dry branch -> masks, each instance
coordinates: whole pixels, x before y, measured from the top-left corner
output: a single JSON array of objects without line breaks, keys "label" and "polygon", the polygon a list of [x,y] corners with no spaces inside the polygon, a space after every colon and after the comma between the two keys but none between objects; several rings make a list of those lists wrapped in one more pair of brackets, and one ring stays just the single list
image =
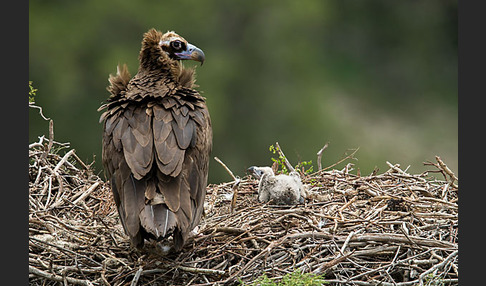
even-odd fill
[{"label": "dry branch", "polygon": [[217,157],[214,157],[215,160],[222,165],[225,169],[230,175],[232,177],[234,181],[232,189],[231,209],[231,213],[233,213],[236,206],[236,202],[238,194],[238,187],[241,181],[241,179],[235,176],[231,170]]},{"label": "dry branch", "polygon": [[318,169],[319,171],[322,170],[322,156],[325,149],[327,149],[327,148],[329,144],[329,142],[327,142],[317,153],[318,158],[317,156]]},{"label": "dry branch", "polygon": [[281,159],[282,158],[283,158],[286,166],[289,171],[291,172],[295,172],[295,170],[293,166],[292,166],[283,152],[278,142],[276,142],[276,148],[275,148],[278,153]]},{"label": "dry branch", "polygon": [[30,265],[29,266],[29,273],[31,273],[38,276],[46,278],[47,280],[51,280],[61,282],[65,282],[63,281],[77,285],[81,285],[90,286],[94,285],[89,281],[87,280],[83,280],[69,277],[65,277],[58,275],[49,273],[38,269]]}]

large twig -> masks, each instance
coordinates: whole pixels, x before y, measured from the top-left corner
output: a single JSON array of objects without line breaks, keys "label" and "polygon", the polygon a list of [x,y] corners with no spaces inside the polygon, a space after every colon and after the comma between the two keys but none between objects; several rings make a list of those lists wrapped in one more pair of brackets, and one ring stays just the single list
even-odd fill
[{"label": "large twig", "polygon": [[70,277],[65,277],[58,275],[46,272],[38,269],[33,266],[29,265],[29,273],[45,278],[49,280],[60,282],[62,282],[66,281],[73,284],[78,285],[92,286],[93,284],[88,280],[83,280]]},{"label": "large twig", "polygon": [[80,196],[72,203],[75,205],[76,205],[81,201],[85,200],[101,183],[99,180],[98,182],[96,182]]},{"label": "large twig", "polygon": [[340,256],[339,255],[335,258],[328,262],[323,264],[313,271],[314,274],[324,274],[328,272],[329,270],[330,269],[336,265],[344,261],[350,257],[355,253],[355,250],[352,251],[344,255]]},{"label": "large twig", "polygon": [[324,171],[332,168],[349,159],[353,159],[354,157],[354,156],[359,149],[360,148],[357,148],[353,150],[353,152],[343,158],[335,163],[331,165],[326,167],[319,171]]},{"label": "large twig", "polygon": [[213,269],[199,268],[185,266],[179,265],[175,267],[177,268],[184,271],[193,273],[202,274],[221,275],[223,275],[227,272],[220,270]]},{"label": "large twig", "polygon": [[135,274],[131,282],[130,286],[136,286],[139,280],[141,274],[143,270],[143,268],[141,265]]},{"label": "large twig", "polygon": [[318,169],[319,171],[322,170],[322,156],[325,149],[327,149],[327,148],[329,144],[329,142],[327,142],[317,153],[317,157]]},{"label": "large twig", "polygon": [[34,237],[29,237],[29,240],[32,240],[43,243],[43,244],[54,247],[60,250],[72,254],[70,255],[74,255],[73,257],[79,256],[84,258],[93,263],[99,266],[103,266],[100,263],[87,256],[73,251],[64,247],[47,242]]},{"label": "large twig", "polygon": [[236,202],[238,194],[238,187],[241,181],[241,179],[235,176],[231,170],[217,157],[214,157],[214,158],[217,162],[221,164],[234,180],[234,183],[232,187],[232,198],[230,206],[231,206],[230,212],[233,213],[236,206]]},{"label": "large twig", "polygon": [[278,142],[276,142],[276,151],[278,152],[279,156],[280,157],[284,159],[285,164],[287,168],[290,172],[295,172],[295,170],[293,166],[292,166],[283,152],[283,151],[280,146]]},{"label": "large twig", "polygon": [[54,173],[58,174],[59,170],[63,164],[67,162],[68,158],[76,151],[73,149],[70,150],[70,151],[65,154],[55,167],[53,171],[54,171]]},{"label": "large twig", "polygon": [[419,279],[419,285],[423,286],[423,280],[424,280],[426,276],[439,269],[444,267],[447,264],[458,255],[458,250],[457,250],[453,252],[443,261],[442,262],[435,265],[426,271],[421,274],[420,275],[418,281]]},{"label": "large twig", "polygon": [[29,102],[29,106],[30,108],[39,109],[39,113],[43,119],[47,121],[51,120],[51,119],[44,116],[42,107],[35,105],[35,103],[33,102]]},{"label": "large twig", "polygon": [[452,180],[452,182],[457,181],[458,181],[458,179],[457,177],[450,169],[441,159],[439,156],[435,156],[436,160],[437,160],[438,164],[443,171],[448,175],[449,175]]}]

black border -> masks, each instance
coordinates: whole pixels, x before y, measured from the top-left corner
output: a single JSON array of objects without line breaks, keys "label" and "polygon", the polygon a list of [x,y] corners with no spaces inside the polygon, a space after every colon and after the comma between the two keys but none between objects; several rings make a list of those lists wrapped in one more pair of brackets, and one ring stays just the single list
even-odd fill
[{"label": "black border", "polygon": [[2,30],[2,58],[1,91],[2,109],[0,113],[2,140],[2,183],[0,188],[2,196],[0,209],[1,225],[3,271],[2,280],[2,285],[28,285],[28,174],[28,69],[29,65],[28,50],[29,37],[28,30],[29,17],[28,1],[15,1],[8,4],[8,8],[2,9],[0,26]]},{"label": "black border", "polygon": [[485,203],[483,199],[486,190],[483,180],[485,176],[484,135],[485,113],[483,99],[486,94],[484,83],[486,79],[486,64],[485,57],[486,49],[485,32],[484,1],[461,1],[458,5],[458,71],[459,140],[459,178],[460,182],[459,199],[459,270],[460,276],[459,285],[479,285],[485,270],[482,261],[485,251],[483,234]]}]

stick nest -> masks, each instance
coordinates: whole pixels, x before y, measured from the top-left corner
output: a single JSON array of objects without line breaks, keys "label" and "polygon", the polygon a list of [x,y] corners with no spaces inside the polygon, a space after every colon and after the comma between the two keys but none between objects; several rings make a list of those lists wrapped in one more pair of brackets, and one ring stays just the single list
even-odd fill
[{"label": "stick nest", "polygon": [[302,182],[309,187],[305,204],[290,206],[277,206],[259,203],[257,199],[258,181],[248,176],[226,183],[208,186],[205,207],[205,213],[198,231],[180,253],[162,254],[158,247],[150,244],[142,252],[132,249],[119,221],[109,186],[78,158],[70,145],[54,142],[52,130],[49,139],[43,137],[29,146],[29,279],[31,285],[227,285],[250,284],[263,274],[277,281],[283,276],[298,269],[306,273],[322,274],[333,285],[433,285],[458,284],[458,179],[437,156],[436,163],[426,162],[433,170],[418,174],[409,174],[399,166],[388,163],[390,168],[383,173],[364,176],[352,173],[352,164],[348,163],[343,169],[325,168],[310,174],[302,173]]}]

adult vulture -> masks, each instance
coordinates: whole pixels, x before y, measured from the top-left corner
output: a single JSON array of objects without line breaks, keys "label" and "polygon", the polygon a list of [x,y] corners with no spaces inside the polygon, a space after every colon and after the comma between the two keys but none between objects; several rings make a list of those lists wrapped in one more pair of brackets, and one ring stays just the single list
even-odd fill
[{"label": "adult vulture", "polygon": [[102,161],[107,178],[110,182],[113,195],[123,227],[133,246],[142,249],[145,239],[161,240],[172,236],[173,249],[180,251],[184,245],[190,232],[199,222],[202,215],[208,175],[209,156],[212,148],[212,131],[210,118],[204,98],[195,89],[194,68],[183,68],[181,60],[194,60],[203,63],[205,57],[203,51],[191,44],[174,32],[170,31],[163,34],[154,28],[144,34],[139,57],[139,68],[137,73],[132,79],[125,64],[117,67],[117,74],[108,76],[110,84],[107,88],[111,94],[107,101],[98,110],[104,110],[100,119],[104,128],[102,142]]}]

